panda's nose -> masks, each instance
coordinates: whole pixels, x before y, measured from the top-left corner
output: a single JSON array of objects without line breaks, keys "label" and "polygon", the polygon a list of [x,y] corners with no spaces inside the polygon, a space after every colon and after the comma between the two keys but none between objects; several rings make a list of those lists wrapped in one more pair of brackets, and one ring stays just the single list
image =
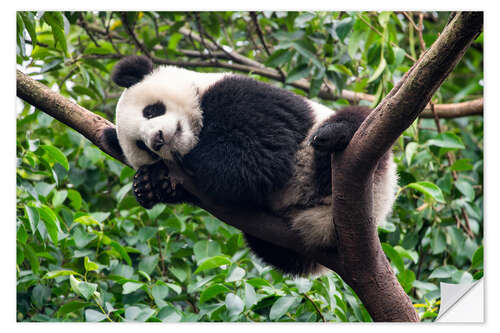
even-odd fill
[{"label": "panda's nose", "polygon": [[166,143],[162,132],[160,129],[154,136],[152,140],[152,146],[153,150],[158,151],[160,150],[162,146]]}]

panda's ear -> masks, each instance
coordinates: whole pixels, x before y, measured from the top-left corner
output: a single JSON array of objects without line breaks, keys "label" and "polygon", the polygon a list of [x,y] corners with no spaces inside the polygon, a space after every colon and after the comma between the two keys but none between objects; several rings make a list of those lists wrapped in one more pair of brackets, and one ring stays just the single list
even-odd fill
[{"label": "panda's ear", "polygon": [[114,157],[124,161],[126,160],[118,139],[116,129],[111,127],[110,127],[103,129],[102,136],[102,142],[106,149],[108,153]]},{"label": "panda's ear", "polygon": [[141,81],[147,74],[151,73],[153,69],[153,65],[151,60],[144,56],[128,56],[119,61],[115,66],[112,73],[112,80],[119,86],[127,88]]}]

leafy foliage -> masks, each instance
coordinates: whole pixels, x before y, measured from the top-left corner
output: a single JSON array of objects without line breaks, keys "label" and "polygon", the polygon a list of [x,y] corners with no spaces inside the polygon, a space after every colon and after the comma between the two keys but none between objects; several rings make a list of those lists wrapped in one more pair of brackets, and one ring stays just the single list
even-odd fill
[{"label": "leafy foliage", "polygon": [[[201,209],[187,205],[158,205],[149,211],[138,206],[130,191],[134,171],[107,156],[76,133],[22,101],[17,112],[17,316],[20,321],[371,321],[370,317],[352,290],[334,273],[315,279],[291,279],[263,265],[250,254],[239,231],[219,221]],[[221,71],[210,59],[231,57],[230,50],[284,73],[283,87],[313,98],[318,96],[322,83],[327,79],[338,95],[343,89],[373,94],[377,103],[407,70],[421,51],[416,27],[403,15],[390,12],[262,12],[255,16],[264,38],[265,48],[250,13],[240,12],[171,13],[167,12],[129,13],[125,15],[143,45],[153,56],[171,61],[197,62],[196,70]],[[439,282],[469,282],[483,275],[483,123],[479,117],[440,121],[441,134],[434,120],[419,119],[395,143],[394,151],[400,177],[398,197],[392,217],[378,229],[382,245],[403,287],[424,319],[431,320],[436,316],[439,303]],[[17,12],[17,63],[28,73],[83,106],[111,120],[120,89],[110,84],[109,71],[121,55],[138,53],[119,13],[103,12]],[[459,102],[482,96],[482,35],[434,97],[435,102]],[[447,13],[427,13],[422,38],[429,47],[446,23]],[[185,27],[205,34],[198,41],[182,32]],[[306,78],[311,86],[306,92],[290,84]],[[344,99],[322,102],[333,108],[350,102]],[[219,43],[223,48],[206,50],[211,41]],[[262,81],[271,79],[251,74]]]}]

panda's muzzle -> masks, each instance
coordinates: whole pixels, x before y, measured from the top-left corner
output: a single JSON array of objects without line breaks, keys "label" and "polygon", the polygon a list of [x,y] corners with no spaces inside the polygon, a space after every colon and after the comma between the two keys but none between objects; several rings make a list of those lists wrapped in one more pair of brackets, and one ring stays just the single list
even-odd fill
[{"label": "panda's muzzle", "polygon": [[166,142],[162,131],[160,129],[154,136],[152,139],[152,142],[151,147],[152,147],[154,151],[159,151],[163,145],[165,145]]}]

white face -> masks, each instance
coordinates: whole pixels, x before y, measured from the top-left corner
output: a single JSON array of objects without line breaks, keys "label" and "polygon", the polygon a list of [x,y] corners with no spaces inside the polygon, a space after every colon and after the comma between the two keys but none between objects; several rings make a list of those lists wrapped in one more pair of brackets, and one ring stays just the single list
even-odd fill
[{"label": "white face", "polygon": [[[150,164],[159,159],[174,160],[174,153],[182,156],[188,153],[197,143],[197,138],[202,126],[202,112],[199,106],[199,98],[197,89],[192,80],[192,72],[174,67],[160,67],[138,83],[125,90],[119,100],[116,110],[116,120],[118,140],[128,161],[136,169],[143,165]],[[149,153],[140,142],[144,144],[150,151]],[[152,157],[151,151],[158,156]]]}]

